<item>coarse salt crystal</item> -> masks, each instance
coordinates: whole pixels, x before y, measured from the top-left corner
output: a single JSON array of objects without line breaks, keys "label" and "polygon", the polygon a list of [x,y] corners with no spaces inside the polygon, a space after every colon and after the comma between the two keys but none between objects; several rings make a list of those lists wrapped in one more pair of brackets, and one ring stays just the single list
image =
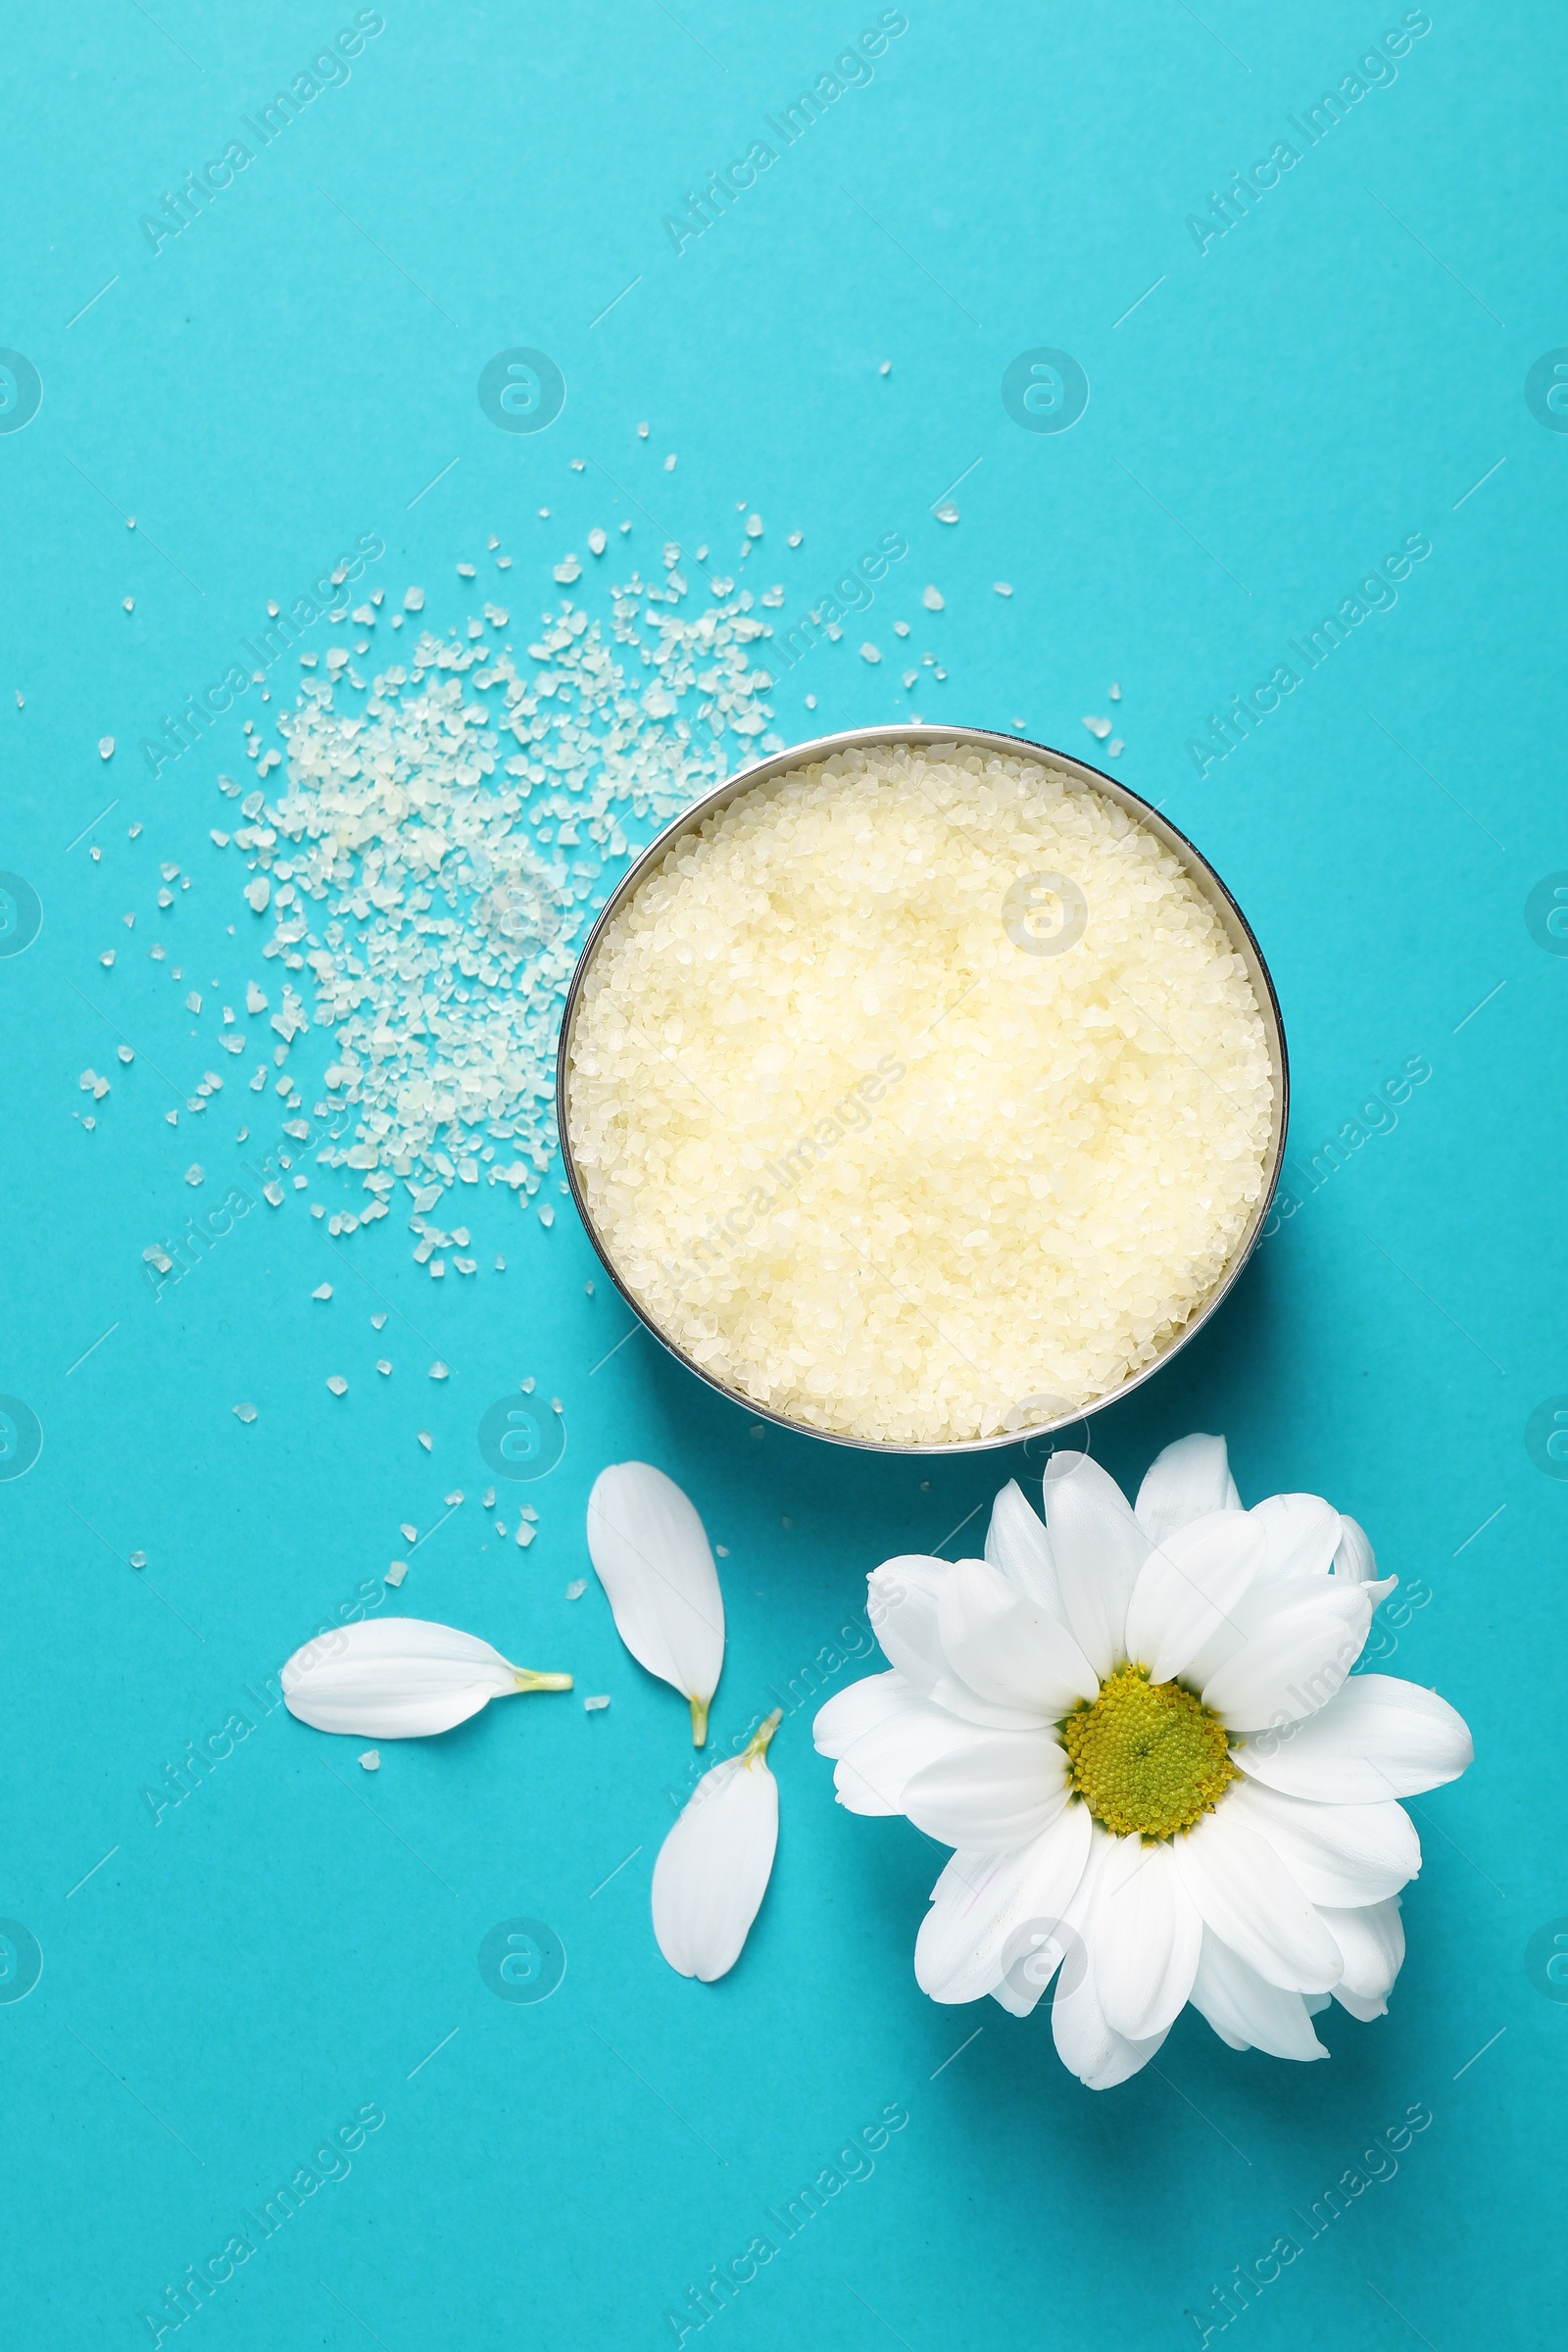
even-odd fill
[{"label": "coarse salt crystal", "polygon": [[581,988],[568,1081],[568,1121],[588,1203],[619,1272],[657,1324],[712,1378],[809,1427],[895,1445],[950,1443],[1002,1433],[1044,1395],[1086,1404],[1150,1363],[1212,1292],[1262,1195],[1274,1091],[1260,1005],[1217,916],[1175,857],[1104,794],[1048,761],[957,747],[857,749],[751,788],[655,866],[607,930]]}]

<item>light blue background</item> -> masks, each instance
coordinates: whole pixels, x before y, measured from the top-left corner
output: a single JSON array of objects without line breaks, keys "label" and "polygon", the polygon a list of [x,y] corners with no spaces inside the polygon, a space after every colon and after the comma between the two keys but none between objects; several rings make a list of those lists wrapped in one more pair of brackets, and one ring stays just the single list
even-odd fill
[{"label": "light blue background", "polygon": [[[210,2347],[640,2346],[676,2340],[662,2315],[888,2103],[907,2112],[871,2177],[847,2189],[713,2322],[705,2341],[974,2352],[1003,2343],[1197,2343],[1209,2287],[1353,2165],[1369,2136],[1423,2100],[1434,2121],[1237,2326],[1266,2349],[1561,2341],[1567,2007],[1526,1977],[1525,1947],[1563,1913],[1562,1525],[1568,1491],[1540,1474],[1523,1445],[1530,1412],[1564,1389],[1561,1000],[1568,963],[1541,952],[1522,918],[1537,879],[1563,866],[1560,564],[1568,438],[1543,429],[1522,396],[1540,353],[1568,341],[1561,170],[1565,37],[1559,11],[1433,3],[1432,29],[1257,208],[1200,258],[1185,222],[1400,15],[1329,1],[937,10],[912,1],[870,85],[851,92],[678,259],[660,221],[876,13],[806,0],[622,0],[613,10],[390,6],[346,86],[325,91],[210,210],[154,257],[136,222],[351,18],[324,5],[135,6],[17,14],[2,97],[9,199],[2,342],[41,372],[44,405],[26,430],[0,438],[0,865],[25,875],[44,903],[41,936],[0,977],[5,1060],[0,1375],[47,1432],[26,1478],[0,1486],[0,1912],[26,1924],[45,1971],[26,2000],[0,2008],[8,2159],[0,2337],[31,2349],[150,2340],[139,2314],[364,2103],[387,2123],[189,2328]],[[1333,2062],[1309,2069],[1229,2052],[1189,2013],[1151,2071],[1111,2094],[1085,2092],[1056,2063],[1046,2016],[942,2009],[914,1986],[912,1941],[943,1855],[905,1824],[835,1808],[808,1705],[773,1747],[783,1830],[774,1878],[733,1976],[713,1989],[677,1979],[653,1942],[650,1866],[692,1756],[683,1707],[630,1663],[596,1586],[575,1605],[595,1470],[629,1454],[659,1462],[728,1546],[720,1743],[789,1685],[862,1602],[878,1558],[940,1545],[1021,1457],[928,1470],[749,1431],[638,1335],[564,1204],[553,1232],[499,1194],[467,1196],[476,1255],[507,1275],[432,1284],[396,1218],[354,1238],[350,1270],[299,1206],[253,1214],[155,1307],[141,1249],[193,1205],[182,1172],[199,1155],[208,1199],[239,1170],[233,1084],[203,1122],[163,1112],[217,1062],[180,988],[146,957],[161,922],[187,976],[230,1003],[259,964],[234,864],[207,843],[239,715],[154,782],[137,760],[165,713],[360,532],[390,551],[371,568],[442,626],[474,602],[453,565],[504,541],[526,614],[593,519],[633,521],[645,566],[667,533],[736,568],[738,501],[764,516],[753,586],[782,578],[790,616],[888,530],[910,540],[866,624],[813,655],[774,697],[781,733],[906,715],[889,623],[902,612],[951,672],[921,710],[1090,752],[1118,677],[1119,773],[1196,838],[1246,906],[1288,1021],[1299,1155],[1415,1054],[1431,1062],[1396,1127],[1356,1152],[1264,1248],[1217,1323],[1095,1437],[1135,1485],[1151,1453],[1191,1427],[1227,1433],[1245,1497],[1318,1490],[1361,1517],[1383,1561],[1428,1589],[1391,1669],[1441,1689],[1470,1720],[1478,1762],[1459,1786],[1418,1802],[1427,1866],[1405,1899],[1411,1951],[1389,2019],[1322,2021]],[[577,1677],[577,1693],[498,1707],[449,1740],[384,1748],[378,1779],[278,1711],[156,1827],[138,1793],[369,1576],[456,1485],[469,1501],[419,1549],[401,1602]],[[1260,730],[1200,781],[1183,744],[1407,533],[1433,554]],[[486,1532],[479,1412],[527,1371],[567,1417],[525,1556]],[[496,1999],[475,1965],[481,1937],[516,1915],[550,1922],[568,1952],[562,1987],[542,2006]],[[538,345],[564,369],[567,405],[532,439],[496,431],[474,396],[498,350]],[[1065,348],[1093,385],[1069,432],[1027,434],[1004,414],[1001,377],[1015,353]],[[195,879],[166,918],[154,906],[158,859]],[[92,1133],[78,1072],[112,1077]]]}]

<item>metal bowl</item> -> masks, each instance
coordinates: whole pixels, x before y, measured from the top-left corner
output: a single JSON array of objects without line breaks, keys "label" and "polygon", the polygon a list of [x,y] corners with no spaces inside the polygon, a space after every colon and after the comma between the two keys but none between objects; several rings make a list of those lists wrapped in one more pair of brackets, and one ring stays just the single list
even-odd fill
[{"label": "metal bowl", "polygon": [[[800,744],[742,771],[699,799],[642,851],[616,885],[584,943],[565,1001],[558,1055],[556,1104],[565,1174],[583,1225],[606,1270],[632,1311],[660,1343],[694,1375],[756,1418],[830,1443],[898,1455],[944,1456],[983,1452],[1074,1425],[1143,1386],[1208,1322],[1234,1286],[1261,1232],[1281,1176],[1289,1104],[1289,1072],[1284,1029],[1273,982],[1254,936],[1230,891],[1189,840],[1165,817],[1115,779],[1057,750],[1015,735],[964,727],[895,723],[824,736]],[[991,1436],[937,1445],[898,1445],[826,1431],[772,1410],[701,1368],[677,1346],[623,1280],[589,1209],[575,1163],[568,1117],[570,1053],[579,994],[607,925],[673,845],[741,793],[840,752],[900,745],[918,748],[945,745],[1045,760],[1116,802],[1175,856],[1217,916],[1248,970],[1263,1018],[1275,1094],[1264,1192],[1232,1256],[1207,1298],[1152,1361],[1087,1405],[1044,1398],[1025,1399],[1039,1414]]]}]

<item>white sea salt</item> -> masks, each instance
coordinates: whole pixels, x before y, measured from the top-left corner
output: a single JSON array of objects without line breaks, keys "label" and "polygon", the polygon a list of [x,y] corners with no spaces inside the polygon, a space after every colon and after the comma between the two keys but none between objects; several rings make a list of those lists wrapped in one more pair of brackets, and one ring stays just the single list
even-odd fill
[{"label": "white sea salt", "polygon": [[[354,1131],[319,1156],[361,1170],[372,1193],[392,1174],[428,1179],[429,1207],[452,1183],[504,1185],[524,1201],[536,1193],[556,1148],[552,1084],[555,1023],[606,862],[630,853],[624,823],[665,820],[748,758],[783,748],[764,698],[771,679],[751,658],[764,627],[747,591],[687,614],[674,544],[662,586],[632,577],[615,589],[608,624],[563,599],[519,661],[511,648],[423,634],[362,694],[346,681],[305,683],[298,708],[279,719],[289,758],[274,801],[250,793],[230,847],[251,860],[243,895],[272,921],[264,952],[310,975],[317,1022],[332,1030],[326,1092],[355,1112]],[[284,995],[290,1037],[308,1025],[304,1001]],[[480,1135],[498,1139],[503,1149],[481,1163]]]},{"label": "white sea salt", "polygon": [[402,1585],[408,1573],[408,1562],[395,1561],[390,1564],[383,1581],[386,1585],[395,1589]]},{"label": "white sea salt", "polygon": [[[1240,957],[1177,859],[1106,796],[1043,761],[966,749],[842,754],[753,789],[666,855],[610,927],[580,997],[569,1094],[573,1146],[590,1207],[621,1273],[658,1324],[705,1370],[756,1401],[818,1428],[885,1443],[940,1443],[996,1434],[1043,1394],[1087,1403],[1152,1359],[1212,1290],[1261,1193],[1274,1096],[1261,1014]],[[1043,876],[1066,877],[1085,902],[1082,934],[1056,953],[1067,910]]]},{"label": "white sea salt", "polygon": [[326,1385],[331,1393],[340,1396],[347,1392],[348,1384],[346,1378],[339,1374],[335,1374],[327,1377]]},{"label": "white sea salt", "polygon": [[232,1408],[235,1416],[248,1426],[257,1419],[257,1409],[253,1403],[241,1403]]}]

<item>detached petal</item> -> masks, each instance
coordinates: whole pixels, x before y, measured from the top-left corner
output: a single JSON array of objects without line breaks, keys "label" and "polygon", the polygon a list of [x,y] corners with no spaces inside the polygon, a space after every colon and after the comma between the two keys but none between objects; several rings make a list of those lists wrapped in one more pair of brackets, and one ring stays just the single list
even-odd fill
[{"label": "detached petal", "polygon": [[711,1983],[734,1967],[765,1892],[777,1846],[778,1788],[765,1760],[765,1748],[781,1717],[775,1711],[741,1756],[728,1759],[706,1773],[663,1842],[654,1868],[652,1887],[653,1924],[662,1954],[677,1973]]},{"label": "detached petal", "polygon": [[995,1499],[984,1546],[985,1559],[1000,1570],[1023,1593],[1060,1619],[1063,1607],[1048,1532],[1014,1479],[1002,1489]]},{"label": "detached petal", "polygon": [[[1030,1843],[1006,1853],[956,1851],[938,1881],[916,1941],[914,1961],[916,1981],[927,1996],[944,2003],[967,2002],[994,1991],[1010,1973],[1023,1990],[1031,1984],[1039,1947],[1056,1932],[1079,1886],[1091,1843],[1091,1817],[1083,1805],[1069,1805]],[[1035,1992],[1043,1989],[1049,1967]]]},{"label": "detached petal", "polygon": [[947,1663],[977,1696],[1047,1722],[1058,1720],[1079,1700],[1092,1700],[1098,1693],[1099,1682],[1075,1640],[1049,1611],[1027,1597],[998,1569],[981,1560],[957,1561],[938,1599],[938,1634]]},{"label": "detached petal", "polygon": [[1097,1675],[1110,1673],[1122,1652],[1127,1605],[1137,1577],[1150,1551],[1150,1542],[1114,1480],[1087,1454],[1064,1452],[1054,1454],[1044,1481],[1047,1519],[1067,1624]]},{"label": "detached petal", "polygon": [[1231,1787],[1224,1801],[1273,1845],[1293,1877],[1314,1904],[1357,1908],[1382,1902],[1417,1876],[1422,1862],[1416,1831],[1401,1806],[1393,1801],[1351,1805],[1315,1803],[1247,1781]]},{"label": "detached petal", "polygon": [[1189,1834],[1172,1843],[1180,1876],[1208,1929],[1261,1976],[1285,1989],[1309,1992],[1330,1990],[1343,1973],[1339,1948],[1272,1845],[1223,1801]]},{"label": "detached petal", "polygon": [[1150,1542],[1157,1545],[1190,1521],[1220,1510],[1239,1511],[1242,1503],[1229,1468],[1226,1441],[1221,1437],[1194,1434],[1165,1447],[1151,1466],[1139,1490],[1134,1513]]},{"label": "detached petal", "polygon": [[1245,1639],[1201,1686],[1201,1698],[1235,1730],[1280,1727],[1316,1712],[1340,1690],[1364,1645],[1373,1610],[1368,1589],[1322,1577],[1306,1577],[1255,1588],[1232,1614],[1232,1624],[1245,1627]]},{"label": "detached petal", "polygon": [[1099,1873],[1094,1897],[1082,1931],[1090,1949],[1101,2005],[1108,2027],[1132,2042],[1164,2035],[1187,2002],[1197,1971],[1203,1924],[1182,1882],[1170,1844],[1144,1845],[1136,1836],[1116,1839]]},{"label": "detached petal", "polygon": [[1341,1949],[1345,1972],[1334,1993],[1349,2008],[1346,1995],[1361,2005],[1351,2011],[1362,2018],[1386,2012],[1387,1998],[1404,1959],[1405,1942],[1398,1899],[1396,1895],[1382,1903],[1351,1909],[1323,1908],[1319,1914]]},{"label": "detached petal", "polygon": [[530,1689],[570,1689],[570,1676],[539,1676],[512,1665],[498,1650],[476,1637],[437,1623],[408,1618],[375,1618],[335,1629],[303,1645],[286,1661],[280,1677],[284,1702],[296,1717],[321,1731],[383,1739],[428,1736],[449,1730],[479,1712],[493,1697]]},{"label": "detached petal", "polygon": [[725,1633],[723,1601],[712,1556],[700,1517],[684,1492],[656,1467],[636,1461],[609,1466],[595,1481],[587,1507],[587,1541],[591,1560],[609,1598],[619,1637],[640,1664],[683,1693],[691,1705],[695,1745],[706,1743],[708,1708],[722,1668]]},{"label": "detached petal", "polygon": [[1156,1544],[1140,1572],[1128,1606],[1125,1641],[1128,1657],[1148,1665],[1152,1682],[1165,1682],[1184,1672],[1198,1652],[1224,1627],[1248,1591],[1263,1558],[1266,1539],[1251,1514],[1236,1511],[1216,1511],[1190,1520]]},{"label": "detached petal", "polygon": [[1330,1804],[1363,1805],[1416,1794],[1457,1779],[1474,1758],[1469,1728],[1453,1708],[1434,1692],[1397,1678],[1366,1672],[1351,1678],[1316,1714],[1274,1731],[1251,1735],[1233,1748],[1233,1759],[1250,1778],[1281,1791]]},{"label": "detached petal", "polygon": [[1305,2061],[1329,2056],[1327,2049],[1318,2041],[1302,1994],[1269,1984],[1205,1927],[1191,2001],[1220,2038],[1235,2050],[1254,2047],[1282,2059]]},{"label": "detached petal", "polygon": [[915,1827],[955,1848],[1006,1850],[1029,1842],[1053,1822],[1068,1800],[1065,1751],[1046,1730],[1008,1732],[967,1728],[962,1744],[911,1774],[902,1791],[902,1808]]}]

